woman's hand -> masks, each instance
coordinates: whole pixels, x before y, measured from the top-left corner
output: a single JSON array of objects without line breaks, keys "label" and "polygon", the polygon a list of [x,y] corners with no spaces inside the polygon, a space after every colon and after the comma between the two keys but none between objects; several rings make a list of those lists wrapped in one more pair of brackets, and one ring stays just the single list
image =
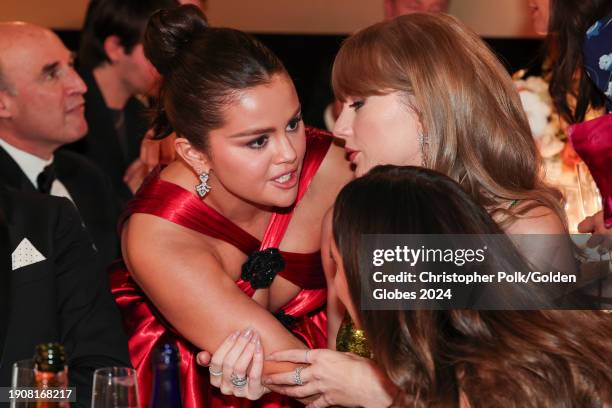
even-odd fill
[{"label": "woman's hand", "polygon": [[[209,365],[210,383],[220,389],[223,394],[256,400],[269,391],[262,384],[261,378],[263,369],[263,352],[259,335],[249,328],[241,332],[236,332],[227,338],[217,350],[212,357]],[[203,362],[199,355],[198,362]]]},{"label": "woman's hand", "polygon": [[140,161],[145,164],[149,172],[156,166],[159,164],[168,164],[175,160],[176,155],[174,145],[176,137],[174,133],[161,140],[156,140],[152,139],[153,135],[153,131],[151,128],[145,135],[141,143],[140,150]]},{"label": "woman's hand", "polygon": [[123,178],[124,183],[125,183],[134,195],[150,171],[144,163],[140,159],[136,159],[135,161],[131,163],[129,167],[127,168]]},{"label": "woman's hand", "polygon": [[585,218],[578,226],[578,231],[582,233],[590,233],[594,234],[590,238],[587,243],[588,246],[593,248],[598,246],[609,251],[612,250],[612,228],[606,228],[604,224],[603,215],[603,211],[599,211],[599,212],[591,216]]},{"label": "woman's hand", "polygon": [[397,392],[397,388],[371,360],[349,353],[345,353],[324,349],[314,349],[312,350],[289,350],[277,352],[268,356],[265,360],[278,361],[289,361],[295,363],[310,364],[305,368],[290,372],[269,375],[264,380],[265,386],[276,392],[296,398],[304,398],[319,394],[306,408],[319,408],[333,405],[375,407],[385,407],[390,405]]}]

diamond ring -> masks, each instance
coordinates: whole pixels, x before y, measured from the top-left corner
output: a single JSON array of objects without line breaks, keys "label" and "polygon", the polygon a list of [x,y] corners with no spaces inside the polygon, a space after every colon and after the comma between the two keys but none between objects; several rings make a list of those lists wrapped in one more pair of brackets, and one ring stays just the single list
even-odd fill
[{"label": "diamond ring", "polygon": [[294,376],[294,384],[299,386],[303,385],[303,382],[301,376],[301,371],[305,368],[303,367],[298,367],[295,369]]},{"label": "diamond ring", "polygon": [[209,372],[211,376],[216,376],[214,377],[222,376],[223,373],[222,370],[216,371],[214,370],[212,365],[210,365],[209,368]]},{"label": "diamond ring", "polygon": [[248,382],[248,378],[246,376],[244,377],[238,377],[237,375],[233,374],[231,376],[231,382],[235,388],[242,388],[246,386]]}]

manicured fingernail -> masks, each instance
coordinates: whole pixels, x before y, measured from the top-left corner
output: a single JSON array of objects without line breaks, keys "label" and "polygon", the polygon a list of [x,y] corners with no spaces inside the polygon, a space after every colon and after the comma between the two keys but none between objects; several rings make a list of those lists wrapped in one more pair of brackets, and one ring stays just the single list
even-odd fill
[{"label": "manicured fingernail", "polygon": [[249,338],[252,334],[253,329],[250,327],[248,328],[244,331],[243,335],[245,338]]},{"label": "manicured fingernail", "polygon": [[262,352],[262,348],[260,339],[258,337],[256,344],[256,351],[257,353],[261,353]]},{"label": "manicured fingernail", "polygon": [[270,379],[265,379],[264,382],[264,384],[268,385],[273,383],[272,382]]},{"label": "manicured fingernail", "polygon": [[254,333],[254,334],[251,339],[250,342],[255,344],[258,341],[259,337],[257,333]]},{"label": "manicured fingernail", "polygon": [[197,359],[199,364],[206,367],[209,365],[207,362],[198,355]]},{"label": "manicured fingernail", "polygon": [[239,336],[240,332],[241,331],[237,331],[235,332],[231,335],[231,339],[234,340]]}]

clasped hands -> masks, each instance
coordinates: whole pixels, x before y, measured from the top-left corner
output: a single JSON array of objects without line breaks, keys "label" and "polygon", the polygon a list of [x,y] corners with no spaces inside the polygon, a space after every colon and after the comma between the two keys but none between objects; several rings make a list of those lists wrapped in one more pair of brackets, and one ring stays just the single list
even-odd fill
[{"label": "clasped hands", "polygon": [[[219,388],[224,395],[231,395],[256,400],[268,392],[272,391],[298,399],[307,404],[307,408],[317,408],[335,405],[350,406],[388,406],[392,400],[389,382],[372,361],[349,353],[343,353],[325,349],[295,349],[276,352],[264,357],[263,349],[259,335],[250,328],[240,332],[235,332],[226,339],[213,355],[205,351],[199,353],[197,357],[198,364],[209,367],[211,384]],[[290,362],[298,365],[294,371],[263,375],[263,361]]]}]

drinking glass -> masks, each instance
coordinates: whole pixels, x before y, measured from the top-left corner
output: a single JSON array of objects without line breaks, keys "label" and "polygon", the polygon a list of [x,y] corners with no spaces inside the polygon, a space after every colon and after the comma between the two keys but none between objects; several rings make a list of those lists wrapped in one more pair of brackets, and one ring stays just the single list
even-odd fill
[{"label": "drinking glass", "polygon": [[584,207],[580,197],[579,187],[575,186],[565,185],[560,185],[559,188],[563,194],[565,199],[565,207],[564,209],[566,214],[570,233],[577,233],[577,225],[585,218]]},{"label": "drinking glass", "polygon": [[97,369],[94,374],[92,398],[92,408],[139,408],[136,370],[125,367],[108,367]]},{"label": "drinking glass", "polygon": [[576,170],[580,195],[585,215],[589,216],[594,214],[602,209],[602,204],[599,191],[585,163],[581,162],[576,165]]},{"label": "drinking glass", "polygon": [[[32,359],[27,359],[13,363],[11,381],[11,387],[17,390],[26,387],[36,387],[35,378],[34,363]],[[11,400],[10,404],[10,408],[33,408],[36,406],[36,402],[21,401]]]}]

